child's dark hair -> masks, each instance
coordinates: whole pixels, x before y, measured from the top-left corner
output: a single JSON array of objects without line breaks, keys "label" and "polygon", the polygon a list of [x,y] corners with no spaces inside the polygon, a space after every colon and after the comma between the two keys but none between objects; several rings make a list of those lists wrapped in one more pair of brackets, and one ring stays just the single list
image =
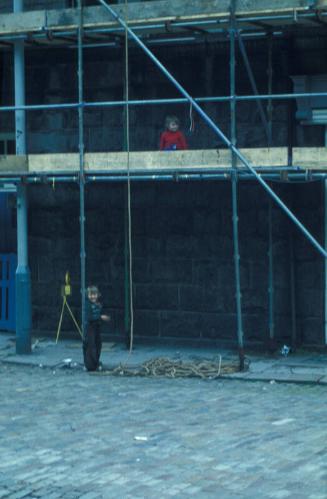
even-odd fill
[{"label": "child's dark hair", "polygon": [[168,115],[165,119],[165,128],[168,128],[170,123],[173,122],[175,122],[179,127],[180,125],[180,121],[178,117],[173,115]]}]

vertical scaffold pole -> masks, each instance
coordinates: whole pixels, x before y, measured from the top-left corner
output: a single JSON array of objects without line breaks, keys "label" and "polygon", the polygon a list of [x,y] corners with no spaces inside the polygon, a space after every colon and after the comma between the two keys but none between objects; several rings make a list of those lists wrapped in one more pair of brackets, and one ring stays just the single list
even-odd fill
[{"label": "vertical scaffold pole", "polygon": [[[268,347],[270,351],[274,350],[275,327],[274,320],[274,264],[273,237],[272,203],[273,200],[269,199],[268,204],[268,246],[269,244],[268,253],[268,289],[269,315],[268,319],[269,337],[269,342]],[[268,94],[272,95],[272,78],[273,74],[272,69],[272,34],[269,34],[268,39],[268,66],[267,70],[268,82]],[[267,104],[268,126],[268,147],[271,147],[272,143],[272,99],[269,99]]]},{"label": "vertical scaffold pole", "polygon": [[[129,347],[130,343],[130,323],[131,317],[130,310],[131,306],[130,299],[130,287],[131,285],[130,280],[129,263],[130,259],[129,244],[129,228],[128,205],[128,184],[123,186],[124,192],[124,329],[126,346]],[[123,111],[123,150],[127,152],[128,151],[127,108],[126,104]],[[123,74],[123,95],[124,101],[128,101],[126,75],[126,68],[128,56],[127,52],[128,48],[125,42],[123,46],[124,56],[124,63],[125,71]],[[123,2],[126,0],[120,0]]]},{"label": "vertical scaffold pole", "polygon": [[[324,219],[324,246],[327,251],[327,180],[324,180]],[[325,272],[325,315],[324,319],[325,323],[324,332],[324,337],[325,345],[327,345],[327,260],[326,258],[324,262]],[[327,148],[327,126],[325,126],[325,145]]]},{"label": "vertical scaffold pole", "polygon": [[85,248],[85,188],[84,165],[84,120],[83,97],[83,13],[82,0],[78,0],[78,51],[78,99],[79,103],[78,112],[79,136],[79,182],[80,204],[80,268],[81,290],[82,330],[84,336],[85,328],[85,273],[86,275],[85,266],[86,257]]},{"label": "vertical scaffold pole", "polygon": [[[17,251],[18,263],[16,273],[16,354],[27,354],[31,353],[31,283],[30,270],[28,264],[28,233],[27,212],[28,208],[26,186],[19,182],[17,189]],[[15,105],[20,106],[25,105],[25,66],[24,41],[16,41],[14,44],[14,64],[15,86]],[[16,155],[26,155],[26,119],[24,110],[15,110],[15,117],[16,139]],[[14,12],[23,12],[23,0],[14,0]]]},{"label": "vertical scaffold pole", "polygon": [[[268,37],[268,66],[267,70],[268,82],[268,95],[272,95],[272,86],[273,72],[272,59],[273,41],[273,37],[271,32]],[[273,110],[272,99],[269,97],[267,105],[268,127],[268,147],[272,147],[272,122]]]},{"label": "vertical scaffold pole", "polygon": [[[240,371],[244,370],[244,351],[243,332],[242,317],[241,296],[240,273],[239,237],[238,228],[238,212],[237,197],[238,193],[237,184],[237,159],[233,150],[231,150],[232,174],[232,209],[234,252],[234,266],[235,270],[236,298],[237,326],[238,347],[239,353]],[[235,0],[231,1],[230,31],[230,93],[231,97],[230,106],[231,130],[231,143],[236,147],[236,110],[235,87],[235,4]]]},{"label": "vertical scaffold pole", "polygon": [[273,254],[273,234],[272,211],[272,203],[269,198],[268,205],[268,246],[269,244],[268,253],[269,272],[268,275],[268,290],[269,312],[269,340],[268,347],[270,351],[274,350],[275,327],[274,324],[274,277]]}]

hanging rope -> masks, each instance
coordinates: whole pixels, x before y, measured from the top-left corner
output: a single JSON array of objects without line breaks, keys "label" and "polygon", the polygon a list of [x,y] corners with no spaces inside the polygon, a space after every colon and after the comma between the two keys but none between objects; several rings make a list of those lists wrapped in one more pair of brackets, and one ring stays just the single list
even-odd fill
[{"label": "hanging rope", "polygon": [[190,105],[189,113],[190,123],[189,130],[192,134],[194,132],[195,128],[194,118],[193,111],[193,107],[191,102]]},{"label": "hanging rope", "polygon": [[131,353],[133,348],[134,330],[133,292],[133,282],[132,275],[133,271],[132,262],[132,242],[131,219],[131,194],[130,171],[130,131],[129,108],[129,55],[128,51],[129,47],[128,42],[128,0],[125,0],[125,20],[126,24],[125,31],[125,79],[126,121],[126,137],[127,159],[127,195],[128,227],[128,263],[129,285],[129,304],[130,322],[129,353]]}]

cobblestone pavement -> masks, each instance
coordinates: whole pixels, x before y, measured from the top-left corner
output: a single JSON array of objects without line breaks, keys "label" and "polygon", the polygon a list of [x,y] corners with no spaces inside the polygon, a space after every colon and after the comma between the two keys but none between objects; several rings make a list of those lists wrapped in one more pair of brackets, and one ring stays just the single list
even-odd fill
[{"label": "cobblestone pavement", "polygon": [[78,370],[61,369],[56,370],[0,364],[0,386],[1,400],[0,423],[0,498],[94,499],[99,498],[130,499],[145,498],[222,498],[327,499],[327,458],[326,442],[327,394],[325,386],[217,380],[138,378],[115,377],[98,374],[94,375]]}]

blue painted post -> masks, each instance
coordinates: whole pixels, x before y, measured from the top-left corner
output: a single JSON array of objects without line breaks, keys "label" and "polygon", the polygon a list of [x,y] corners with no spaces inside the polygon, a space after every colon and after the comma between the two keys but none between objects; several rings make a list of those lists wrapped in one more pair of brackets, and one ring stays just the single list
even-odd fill
[{"label": "blue painted post", "polygon": [[86,261],[85,238],[85,185],[84,162],[84,120],[83,97],[83,10],[82,1],[78,0],[78,11],[79,15],[78,30],[78,91],[79,105],[78,109],[79,141],[79,181],[80,203],[80,252],[81,292],[81,310],[82,328],[83,336],[85,333],[85,326],[86,318],[85,303],[86,281]]},{"label": "blue painted post", "polygon": [[[27,199],[26,186],[19,182],[17,189],[17,256],[18,260],[16,274],[16,353],[21,354],[27,354],[31,353],[31,285],[30,270],[28,264],[28,237],[27,214]],[[15,84],[15,106],[25,105],[25,72],[24,41],[16,41],[14,45],[14,62]],[[16,155],[22,155],[26,154],[26,135],[25,110],[17,110],[15,113],[16,135]],[[23,0],[14,0],[14,12],[19,12],[23,10]]]}]

